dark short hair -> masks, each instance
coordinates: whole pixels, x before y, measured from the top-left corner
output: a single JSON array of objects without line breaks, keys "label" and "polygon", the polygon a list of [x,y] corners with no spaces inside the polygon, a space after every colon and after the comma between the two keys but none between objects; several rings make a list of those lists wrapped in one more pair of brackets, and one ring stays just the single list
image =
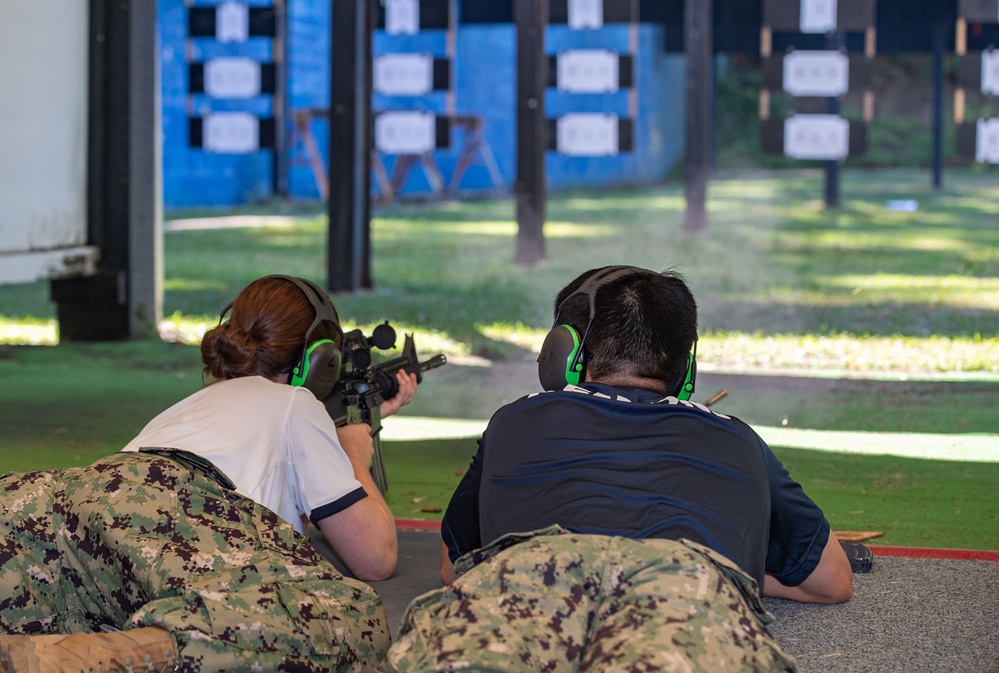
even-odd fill
[{"label": "dark short hair", "polygon": [[[689,360],[689,354],[697,338],[697,304],[681,273],[671,269],[658,272],[635,267],[633,272],[614,278],[596,290],[594,301],[595,313],[584,341],[589,376],[596,380],[614,375],[636,376],[663,381],[663,392],[674,394],[682,385]],[[563,288],[555,299],[554,310],[557,324],[570,324],[582,337],[589,321],[589,298],[584,294],[573,294],[592,275],[609,267],[602,267],[584,272]]]}]

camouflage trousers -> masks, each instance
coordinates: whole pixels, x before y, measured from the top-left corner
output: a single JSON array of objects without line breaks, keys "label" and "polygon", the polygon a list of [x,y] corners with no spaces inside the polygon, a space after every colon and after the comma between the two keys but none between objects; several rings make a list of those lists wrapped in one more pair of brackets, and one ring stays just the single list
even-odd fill
[{"label": "camouflage trousers", "polygon": [[12,634],[78,633],[157,626],[170,631],[178,651],[177,671],[372,671],[382,665],[391,639],[381,599],[369,585],[343,576],[313,550],[308,540],[269,510],[221,485],[225,478],[206,469],[191,469],[172,458],[142,453],[118,453],[87,467],[11,474],[0,478],[0,532],[0,630]]},{"label": "camouflage trousers", "polygon": [[399,636],[388,652],[389,663],[400,673],[436,671],[645,673],[651,671],[704,672],[797,671],[794,660],[782,650],[765,625],[773,619],[760,604],[755,581],[724,557],[691,541],[633,540],[618,537],[570,534],[557,526],[533,533],[504,536],[491,545],[461,557],[456,563],[457,579],[452,586],[424,594],[410,603]]}]

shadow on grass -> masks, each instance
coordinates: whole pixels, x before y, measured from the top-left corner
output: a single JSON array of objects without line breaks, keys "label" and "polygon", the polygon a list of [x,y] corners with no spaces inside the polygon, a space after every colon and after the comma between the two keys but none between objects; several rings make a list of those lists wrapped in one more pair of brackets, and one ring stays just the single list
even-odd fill
[{"label": "shadow on grass", "polygon": [[[702,307],[700,331],[820,335],[836,334],[969,337],[999,333],[999,235],[995,189],[974,174],[963,174],[939,192],[926,193],[925,176],[913,171],[844,171],[844,207],[833,211],[821,208],[821,171],[749,174],[711,182],[709,228],[701,234],[682,233],[683,191],[679,183],[632,189],[574,191],[550,195],[546,233],[547,262],[527,269],[513,264],[515,214],[511,200],[407,204],[379,208],[372,225],[373,288],[333,297],[347,324],[368,324],[389,318],[394,324],[443,332],[481,355],[503,352],[485,333],[484,326],[521,324],[540,331],[550,326],[552,296],[583,269],[609,264],[634,264],[655,268],[675,266],[686,275]],[[179,231],[166,234],[164,315],[200,316],[210,321],[248,281],[267,273],[289,273],[325,280],[327,255],[324,212],[291,226]],[[0,315],[55,317],[45,282],[0,290]],[[909,195],[921,191],[917,213],[891,212],[884,206],[887,199]]]}]

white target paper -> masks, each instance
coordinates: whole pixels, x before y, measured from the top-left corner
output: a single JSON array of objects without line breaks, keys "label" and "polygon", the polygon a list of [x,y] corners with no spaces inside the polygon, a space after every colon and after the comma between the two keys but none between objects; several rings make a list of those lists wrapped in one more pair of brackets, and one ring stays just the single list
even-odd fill
[{"label": "white target paper", "polygon": [[561,53],[557,56],[557,86],[560,91],[574,93],[604,93],[617,91],[619,87],[619,60],[618,55],[606,50],[575,50]]},{"label": "white target paper", "polygon": [[619,148],[618,132],[619,124],[617,115],[597,113],[571,113],[560,117],[556,123],[556,150],[563,154],[573,156],[608,156],[618,154]]},{"label": "white target paper", "polygon": [[568,0],[568,26],[575,30],[598,29],[603,27],[603,0]]},{"label": "white target paper", "polygon": [[433,113],[417,111],[394,111],[380,113],[375,120],[375,148],[384,153],[400,155],[420,154],[436,149],[436,117]]},{"label": "white target paper", "polygon": [[846,94],[849,88],[849,57],[839,51],[807,51],[797,50],[785,56],[783,63],[783,89],[794,96],[836,97]]},{"label": "white target paper", "polygon": [[217,153],[250,153],[259,150],[259,119],[253,115],[245,112],[212,113],[202,120],[202,146],[205,151]]},{"label": "white target paper", "polygon": [[418,0],[385,0],[385,29],[387,34],[394,35],[412,35],[419,32],[419,5]]},{"label": "white target paper", "polygon": [[977,123],[976,144],[976,160],[981,163],[999,164],[999,119],[979,119]]},{"label": "white target paper", "polygon": [[235,2],[223,2],[216,7],[216,39],[221,42],[245,42],[249,35],[249,9],[246,4]]},{"label": "white target paper", "polygon": [[386,95],[411,96],[424,95],[433,90],[433,56],[429,54],[390,54],[379,56],[374,59],[373,76],[373,87],[375,92]]},{"label": "white target paper", "polygon": [[795,159],[836,160],[849,156],[849,120],[837,115],[825,114],[801,114],[786,118],[784,126],[784,154]]},{"label": "white target paper", "polygon": [[206,61],[204,67],[204,89],[206,94],[215,98],[225,98],[238,99],[254,97],[261,93],[261,70],[259,62],[248,58],[236,57],[232,58],[219,58]]},{"label": "white target paper", "polygon": [[981,89],[983,93],[991,95],[999,95],[999,50],[987,50],[982,53],[981,72]]},{"label": "white target paper", "polygon": [[804,33],[823,33],[834,31],[837,26],[837,0],[801,0],[800,13],[800,30]]}]

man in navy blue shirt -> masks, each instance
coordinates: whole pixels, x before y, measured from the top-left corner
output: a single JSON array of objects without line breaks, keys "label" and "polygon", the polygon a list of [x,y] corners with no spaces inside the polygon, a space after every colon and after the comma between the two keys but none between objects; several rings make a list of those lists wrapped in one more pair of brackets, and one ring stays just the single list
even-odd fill
[{"label": "man in navy blue shirt", "polygon": [[[411,665],[412,661],[471,661],[511,671],[510,658],[531,659],[522,670],[558,670],[560,663],[537,655],[539,633],[559,633],[556,641],[540,643],[541,650],[572,665],[579,646],[583,668],[610,669],[623,661],[634,670],[669,670],[666,659],[680,655],[693,670],[729,670],[719,661],[730,661],[735,670],[795,670],[766,629],[768,617],[758,603],[761,595],[818,603],[842,603],[852,595],[852,568],[822,512],[791,477],[764,441],[745,423],[690,401],[696,374],[697,304],[680,274],[631,267],[606,267],[584,272],[561,291],[555,301],[555,320],[538,356],[542,391],[502,407],[490,420],[470,466],[453,495],[442,522],[442,582],[455,587],[410,614],[391,658],[401,670],[437,670]],[[562,597],[573,597],[571,614],[585,622],[573,637]],[[475,637],[501,644],[495,658],[473,645]],[[448,616],[460,616],[475,625],[455,626]]]}]

